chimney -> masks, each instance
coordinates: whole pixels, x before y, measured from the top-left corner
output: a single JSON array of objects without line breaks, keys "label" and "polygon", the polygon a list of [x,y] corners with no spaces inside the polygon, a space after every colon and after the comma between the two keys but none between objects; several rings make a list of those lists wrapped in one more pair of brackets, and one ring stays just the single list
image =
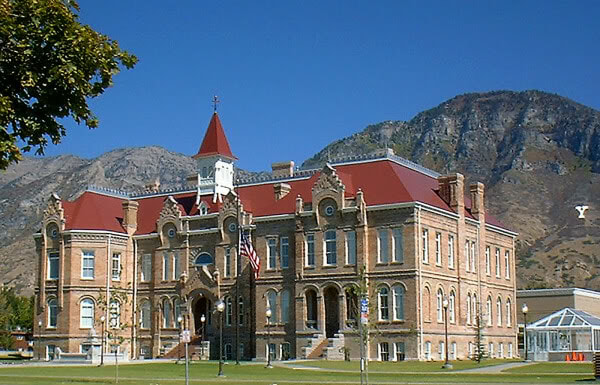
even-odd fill
[{"label": "chimney", "polygon": [[156,178],[155,180],[146,184],[145,187],[146,191],[151,192],[159,192],[160,190],[160,183],[159,178]]},{"label": "chimney", "polygon": [[285,183],[276,183],[274,185],[275,199],[277,200],[281,199],[287,195],[291,190],[291,186],[289,184]]},{"label": "chimney", "polygon": [[271,168],[272,166],[272,174],[274,178],[281,178],[292,177],[294,174],[294,162],[292,161],[285,161],[287,162],[282,162],[272,163]]},{"label": "chimney", "polygon": [[123,212],[123,220],[122,224],[127,233],[131,235],[136,231],[137,227],[137,219],[138,207],[139,205],[137,201],[126,200],[128,201],[122,202]]},{"label": "chimney", "polygon": [[439,192],[442,199],[459,215],[464,215],[464,176],[459,173],[455,173],[457,174],[442,176],[438,177],[438,181],[440,188]]},{"label": "chimney", "polygon": [[474,183],[470,185],[471,213],[473,217],[480,221],[485,220],[484,194],[484,183]]}]

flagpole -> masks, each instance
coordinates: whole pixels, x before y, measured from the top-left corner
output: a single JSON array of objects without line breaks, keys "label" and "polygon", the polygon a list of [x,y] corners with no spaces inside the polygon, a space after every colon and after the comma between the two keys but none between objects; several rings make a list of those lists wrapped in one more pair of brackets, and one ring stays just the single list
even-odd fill
[{"label": "flagpole", "polygon": [[240,364],[240,348],[239,335],[240,329],[239,321],[240,317],[239,310],[240,310],[239,303],[239,285],[241,265],[240,241],[242,228],[240,218],[240,199],[239,194],[238,181],[236,177],[234,186],[234,190],[236,193],[237,229],[238,231],[237,243],[236,264],[236,281],[235,294],[236,298],[234,302],[236,307],[235,313],[236,317],[235,321],[236,329],[236,365]]}]

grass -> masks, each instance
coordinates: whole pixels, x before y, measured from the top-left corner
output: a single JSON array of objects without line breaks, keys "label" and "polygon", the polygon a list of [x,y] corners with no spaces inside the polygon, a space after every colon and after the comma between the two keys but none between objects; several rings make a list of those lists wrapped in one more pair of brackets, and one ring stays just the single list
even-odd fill
[{"label": "grass", "polygon": [[[493,366],[510,362],[515,362],[515,360],[495,360],[484,360],[480,363],[471,360],[463,361],[450,361],[454,369],[442,369],[443,362],[426,362],[414,361],[392,362],[369,362],[368,366],[369,372],[445,372],[484,367]],[[359,371],[359,361],[302,361],[297,363],[299,365],[326,369],[352,371]]]},{"label": "grass", "polygon": [[593,373],[593,363],[589,362],[580,363],[576,362],[567,363],[565,362],[542,362],[526,366],[527,367],[518,367],[505,370],[505,372],[512,373],[539,373],[550,374],[561,373],[578,374]]},{"label": "grass", "polygon": [[[360,379],[357,367],[348,366],[346,371],[344,365],[355,363],[336,362],[331,364],[342,364],[334,370],[335,365],[329,368],[327,362],[313,361],[311,366],[322,365],[323,369],[296,369],[278,366],[272,369],[265,369],[264,364],[244,363],[238,366],[231,364],[224,366],[225,378],[217,378],[218,362],[191,363],[190,368],[190,384],[239,384],[243,385],[274,384],[312,385],[317,384],[360,384]],[[401,364],[395,363],[369,363],[369,383],[374,384],[420,383],[443,384],[520,383],[530,384],[543,383],[576,383],[592,379],[591,370],[586,373],[566,375],[560,374],[528,373],[484,373],[452,372],[435,373],[431,363],[406,362]],[[12,365],[0,366],[0,384],[31,385],[70,385],[115,384],[115,366],[98,367],[92,366],[47,366],[25,365],[16,367]],[[184,385],[184,365],[171,363],[124,364],[119,367],[119,385]],[[406,372],[399,368],[406,364]],[[433,363],[439,367],[441,363]]]}]

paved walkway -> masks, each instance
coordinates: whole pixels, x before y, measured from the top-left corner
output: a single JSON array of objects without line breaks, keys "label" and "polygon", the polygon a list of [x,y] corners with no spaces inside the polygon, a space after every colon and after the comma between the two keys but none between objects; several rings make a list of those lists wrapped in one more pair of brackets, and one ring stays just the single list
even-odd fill
[{"label": "paved walkway", "polygon": [[525,366],[533,364],[535,362],[511,362],[509,363],[501,364],[497,365],[474,368],[468,369],[458,370],[455,372],[490,373],[499,373],[506,369]]}]

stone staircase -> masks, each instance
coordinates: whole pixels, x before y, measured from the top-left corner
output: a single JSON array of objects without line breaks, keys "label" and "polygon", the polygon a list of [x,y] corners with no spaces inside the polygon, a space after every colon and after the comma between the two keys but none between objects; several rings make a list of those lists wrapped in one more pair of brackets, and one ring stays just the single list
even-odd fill
[{"label": "stone staircase", "polygon": [[314,334],[309,340],[307,346],[302,348],[302,358],[306,359],[313,358],[319,358],[321,355],[328,342],[324,335],[320,334]]},{"label": "stone staircase", "polygon": [[344,334],[335,334],[333,338],[326,339],[328,343],[323,352],[323,358],[327,360],[340,360],[340,361],[344,360],[344,351],[345,343]]}]

